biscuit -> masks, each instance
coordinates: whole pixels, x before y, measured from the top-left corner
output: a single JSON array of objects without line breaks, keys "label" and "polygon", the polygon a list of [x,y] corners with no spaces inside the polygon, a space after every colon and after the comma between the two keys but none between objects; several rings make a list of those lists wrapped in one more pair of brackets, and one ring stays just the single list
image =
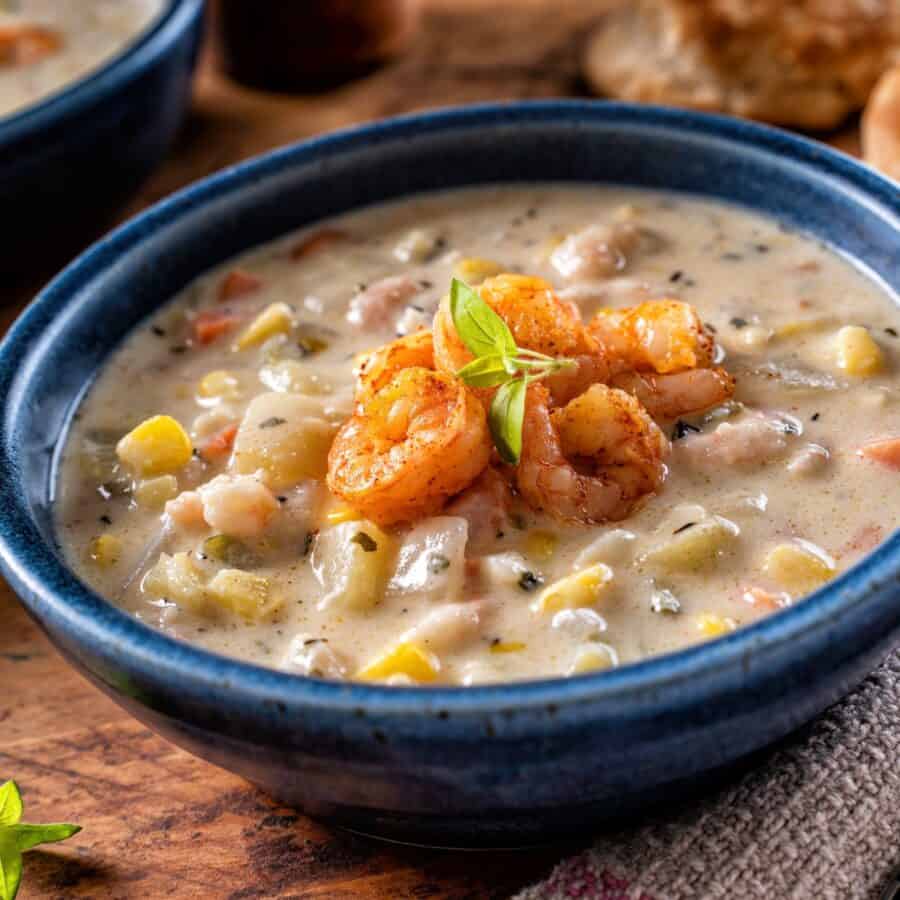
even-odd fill
[{"label": "biscuit", "polygon": [[670,104],[748,117],[783,125],[812,129],[835,128],[850,113],[862,107],[879,75],[900,57],[900,3],[895,0],[637,0],[612,9],[588,41],[584,61],[584,76],[596,92],[624,100]]}]

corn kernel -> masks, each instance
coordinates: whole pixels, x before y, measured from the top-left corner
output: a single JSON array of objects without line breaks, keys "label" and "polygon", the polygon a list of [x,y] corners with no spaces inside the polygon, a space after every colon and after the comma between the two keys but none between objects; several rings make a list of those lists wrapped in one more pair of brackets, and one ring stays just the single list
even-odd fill
[{"label": "corn kernel", "polygon": [[613,569],[602,563],[597,563],[555,582],[546,588],[532,605],[533,612],[540,613],[554,612],[563,609],[593,606],[609,588],[613,579]]},{"label": "corn kernel", "polygon": [[329,525],[337,525],[342,523],[360,520],[362,517],[358,511],[348,506],[340,506],[326,513],[325,518]]},{"label": "corn kernel", "polygon": [[525,649],[527,645],[522,642],[513,641],[507,642],[498,641],[490,645],[490,652],[494,654],[503,654],[520,652]]},{"label": "corn kernel", "polygon": [[282,603],[271,598],[271,584],[268,578],[238,569],[221,569],[206,587],[207,595],[218,605],[239,615],[247,621],[259,621],[271,616]]},{"label": "corn kernel", "polygon": [[582,647],[578,650],[567,674],[573,675],[613,668],[618,665],[618,657],[616,651],[611,647],[600,642],[594,642]]},{"label": "corn kernel", "polygon": [[356,677],[364,681],[385,681],[400,675],[408,678],[415,683],[427,683],[435,680],[440,670],[440,661],[435,655],[410,642],[404,642],[395,646],[360,670]]},{"label": "corn kernel", "polygon": [[467,257],[460,260],[455,267],[455,273],[457,277],[470,284],[477,285],[492,276],[497,275],[504,271],[504,267],[492,260],[476,257]]},{"label": "corn kernel", "polygon": [[293,314],[291,308],[283,302],[278,302],[270,305],[257,316],[238,338],[236,346],[240,351],[262,343],[274,335],[287,333],[293,328]]},{"label": "corn kernel", "polygon": [[537,562],[545,562],[551,559],[555,552],[559,541],[558,536],[551,532],[540,530],[533,530],[528,533],[525,539],[525,551],[528,557]]},{"label": "corn kernel", "polygon": [[875,374],[884,369],[884,357],[881,349],[864,326],[845,326],[839,330],[835,339],[837,363],[839,369],[849,375],[863,377]]},{"label": "corn kernel", "polygon": [[773,580],[792,594],[799,595],[810,592],[834,577],[837,572],[836,564],[829,555],[814,545],[804,541],[779,545],[770,550],[763,561],[763,571]]},{"label": "corn kernel", "polygon": [[239,381],[235,375],[225,370],[215,370],[208,373],[200,380],[197,390],[198,397],[206,399],[223,398],[233,398],[239,396]]},{"label": "corn kernel", "polygon": [[711,638],[719,637],[736,629],[737,624],[733,619],[712,614],[702,614],[697,617],[696,622],[697,629],[706,637]]},{"label": "corn kernel", "polygon": [[169,416],[159,415],[146,420],[126,435],[118,442],[116,450],[118,458],[125,466],[143,476],[148,477],[173,473],[185,465],[190,461],[193,449],[190,438],[179,422]]},{"label": "corn kernel", "polygon": [[660,545],[650,550],[641,557],[642,561],[669,571],[695,572],[714,564],[731,546],[741,531],[734,522],[719,516],[711,516],[705,520],[692,524]]},{"label": "corn kernel", "polygon": [[122,545],[120,538],[110,534],[104,534],[94,538],[90,543],[88,551],[89,559],[98,566],[105,568],[115,565],[121,557]]},{"label": "corn kernel", "polygon": [[153,510],[162,509],[167,501],[177,496],[179,490],[177,478],[173,475],[165,475],[143,480],[135,486],[132,497],[139,506]]}]

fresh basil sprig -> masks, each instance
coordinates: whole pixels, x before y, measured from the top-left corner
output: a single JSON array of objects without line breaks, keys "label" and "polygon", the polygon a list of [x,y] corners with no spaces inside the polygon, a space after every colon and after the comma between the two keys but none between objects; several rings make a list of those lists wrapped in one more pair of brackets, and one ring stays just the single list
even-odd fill
[{"label": "fresh basil sprig", "polygon": [[80,826],[69,824],[55,824],[37,825],[21,823],[23,805],[19,789],[14,781],[8,781],[0,786],[0,900],[14,900],[18,891],[22,875],[22,853],[38,845],[65,840],[80,831]]},{"label": "fresh basil sprig", "polygon": [[578,364],[570,358],[554,358],[538,352],[518,347],[508,326],[474,290],[455,277],[451,282],[450,311],[454,325],[462,341],[475,359],[455,373],[466,385],[477,388],[499,387],[490,407],[488,419],[494,443],[504,461],[517,465],[521,454],[525,401],[528,384]]}]

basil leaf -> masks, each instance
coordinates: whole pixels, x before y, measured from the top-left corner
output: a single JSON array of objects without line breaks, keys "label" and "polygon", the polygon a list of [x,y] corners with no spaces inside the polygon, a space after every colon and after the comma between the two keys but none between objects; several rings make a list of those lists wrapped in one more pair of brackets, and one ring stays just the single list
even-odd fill
[{"label": "basil leaf", "polygon": [[521,453],[527,379],[518,379],[508,382],[499,388],[489,410],[489,424],[494,443],[502,459],[509,464],[518,464]]},{"label": "basil leaf", "polygon": [[12,834],[15,845],[20,853],[30,849],[40,844],[53,843],[65,840],[77,833],[81,830],[80,826],[60,823],[39,825],[19,824],[9,829]]},{"label": "basil leaf", "polygon": [[19,790],[15,782],[11,780],[4,783],[0,788],[0,826],[12,825],[19,822],[23,813],[23,806]]},{"label": "basil leaf", "polygon": [[503,357],[496,355],[478,357],[455,373],[469,387],[484,388],[497,386],[505,383],[510,380],[511,375]]},{"label": "basil leaf", "polygon": [[0,900],[15,900],[22,879],[22,853],[40,844],[61,841],[66,839],[81,830],[79,825],[59,824],[36,825],[19,823],[23,812],[23,806],[19,789],[13,780],[0,785]]},{"label": "basil leaf", "polygon": [[4,840],[4,836],[0,834],[0,900],[14,900],[18,891],[22,875],[22,858],[20,853],[13,848],[8,846]]},{"label": "basil leaf", "polygon": [[455,278],[451,281],[450,298],[450,307],[452,319],[457,332],[469,351],[476,357],[491,356],[513,356],[518,351],[511,332],[506,324],[475,291],[463,282]]}]

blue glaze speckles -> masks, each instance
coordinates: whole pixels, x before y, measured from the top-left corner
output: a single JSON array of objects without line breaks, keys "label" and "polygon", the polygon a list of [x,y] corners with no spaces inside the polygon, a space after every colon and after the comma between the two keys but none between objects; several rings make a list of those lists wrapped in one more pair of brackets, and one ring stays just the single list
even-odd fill
[{"label": "blue glaze speckles", "polygon": [[26,264],[46,264],[48,250],[68,240],[85,241],[87,234],[128,197],[168,150],[189,106],[191,79],[202,29],[203,0],[171,0],[157,21],[139,39],[93,73],[41,101],[0,119],[0,204],[5,220],[16,224],[4,232],[4,252],[0,258],[0,274],[22,272]]},{"label": "blue glaze speckles", "polygon": [[697,776],[733,762],[784,735],[845,693],[878,661],[900,632],[900,537],[895,535],[855,568],[792,609],[715,642],[613,671],[571,679],[473,688],[414,689],[330,683],[294,677],[214,655],[164,637],[101,600],[77,581],[53,550],[52,456],[79,396],[114,346],[154,308],[207,268],[242,250],[333,213],[417,191],[489,182],[567,180],[616,181],[722,197],[772,215],[826,240],[895,289],[900,283],[900,201],[896,187],[851,160],[816,144],[756,125],[681,111],[598,103],[555,102],[468,108],[406,118],[317,139],[230,169],[154,207],[95,246],[58,277],[19,320],[0,349],[0,396],[7,396],[0,433],[0,563],[28,607],[61,649],[92,680],[161,734],[213,762],[240,773],[308,812],[363,831],[442,845],[520,844],[620,814],[675,789],[691,790]]}]

